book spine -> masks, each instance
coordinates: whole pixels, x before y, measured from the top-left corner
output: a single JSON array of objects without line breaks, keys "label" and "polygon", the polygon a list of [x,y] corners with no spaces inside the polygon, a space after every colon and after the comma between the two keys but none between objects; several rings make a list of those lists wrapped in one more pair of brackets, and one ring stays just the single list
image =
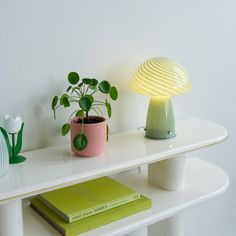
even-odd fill
[{"label": "book spine", "polygon": [[79,212],[75,215],[71,216],[69,216],[69,223],[71,223],[78,220],[94,215],[105,211],[111,209],[125,204],[136,200],[140,199],[140,193],[136,192],[136,193],[111,201],[97,206],[83,211]]}]

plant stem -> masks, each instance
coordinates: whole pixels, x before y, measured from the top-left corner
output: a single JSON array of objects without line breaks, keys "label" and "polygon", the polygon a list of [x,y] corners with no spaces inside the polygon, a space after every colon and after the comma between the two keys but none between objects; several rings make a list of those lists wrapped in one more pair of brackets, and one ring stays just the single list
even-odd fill
[{"label": "plant stem", "polygon": [[98,107],[92,107],[92,109],[98,110],[100,112],[100,116],[103,116],[103,114],[100,108]]},{"label": "plant stem", "polygon": [[81,134],[83,134],[83,129],[84,119],[82,117],[82,125],[81,130]]},{"label": "plant stem", "polygon": [[100,90],[98,89],[97,89],[90,94],[91,95],[92,95],[96,92]]},{"label": "plant stem", "polygon": [[55,110],[59,108],[61,105],[60,103],[59,105],[58,105],[54,108]]},{"label": "plant stem", "polygon": [[85,93],[85,84],[83,84],[83,92],[82,94],[84,97]]},{"label": "plant stem", "polygon": [[86,111],[86,116],[87,122],[89,118],[88,111]]},{"label": "plant stem", "polygon": [[82,97],[83,96],[82,91],[80,86],[79,90]]},{"label": "plant stem", "polygon": [[100,106],[106,106],[105,103],[99,104],[101,103],[95,104],[97,103],[93,103],[93,105]]},{"label": "plant stem", "polygon": [[[73,91],[75,91],[78,96],[82,96],[82,94],[79,88],[78,88],[78,91],[77,91],[77,89],[73,89]],[[79,92],[78,92],[79,91]]]},{"label": "plant stem", "polygon": [[77,99],[79,97],[75,96],[68,96],[73,99]]},{"label": "plant stem", "polygon": [[94,100],[96,101],[93,102],[101,103],[102,104],[106,104],[103,102]]},{"label": "plant stem", "polygon": [[87,88],[85,93],[86,95],[89,89],[89,85],[87,85]]},{"label": "plant stem", "polygon": [[99,115],[100,117],[101,113],[100,115],[96,108],[93,107],[90,109],[94,110],[98,117]]},{"label": "plant stem", "polygon": [[15,134],[14,133],[10,135],[12,135],[12,156],[14,159],[15,155]]},{"label": "plant stem", "polygon": [[72,112],[72,113],[69,118],[68,121],[69,124],[69,120],[70,121],[72,116],[74,116],[72,115],[78,111],[77,109],[76,111]]},{"label": "plant stem", "polygon": [[71,96],[69,102],[74,102],[78,103],[80,101],[73,99],[75,98],[71,98]]}]

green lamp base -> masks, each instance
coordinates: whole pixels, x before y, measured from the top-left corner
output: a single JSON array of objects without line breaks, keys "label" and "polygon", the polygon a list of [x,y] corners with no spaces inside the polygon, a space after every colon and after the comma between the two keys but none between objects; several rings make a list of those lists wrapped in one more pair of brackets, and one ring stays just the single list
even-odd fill
[{"label": "green lamp base", "polygon": [[152,97],[150,100],[147,116],[146,125],[146,137],[154,139],[166,139],[171,138],[176,136],[175,129],[174,115],[171,101],[170,97]]},{"label": "green lamp base", "polygon": [[22,156],[18,155],[14,157],[9,159],[9,163],[11,164],[15,164],[23,162],[27,159],[26,158]]}]

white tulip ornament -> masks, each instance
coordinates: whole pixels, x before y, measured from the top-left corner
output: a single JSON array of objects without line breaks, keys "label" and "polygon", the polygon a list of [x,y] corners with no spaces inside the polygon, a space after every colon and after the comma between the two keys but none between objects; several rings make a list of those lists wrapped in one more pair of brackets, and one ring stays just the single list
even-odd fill
[{"label": "white tulip ornament", "polygon": [[[3,124],[4,128],[0,127],[0,131],[1,131],[4,137],[8,148],[9,156],[9,163],[12,164],[19,163],[25,161],[26,159],[25,157],[18,155],[20,153],[22,146],[22,137],[23,133],[24,123],[22,123],[21,117],[17,116],[11,116],[7,114],[4,119]],[[10,144],[8,133],[11,137],[11,142]],[[17,134],[17,142],[15,142],[15,138]]]},{"label": "white tulip ornament", "polygon": [[22,123],[21,118],[22,117],[17,116],[13,117],[7,114],[4,119],[3,123],[4,129],[8,132],[6,133],[13,134],[14,134],[20,131]]}]

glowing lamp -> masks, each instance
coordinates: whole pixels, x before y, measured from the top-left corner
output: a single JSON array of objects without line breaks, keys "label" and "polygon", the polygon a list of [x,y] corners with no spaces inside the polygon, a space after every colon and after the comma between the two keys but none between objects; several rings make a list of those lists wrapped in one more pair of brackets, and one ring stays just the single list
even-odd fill
[{"label": "glowing lamp", "polygon": [[172,60],[165,58],[153,58],[146,61],[138,67],[134,74],[131,86],[131,89],[135,92],[150,96],[151,97],[148,110],[146,124],[146,136],[150,138],[161,139],[171,138],[175,136],[175,128],[174,115],[171,100],[172,95],[178,95],[183,94],[187,92],[191,89],[191,84],[189,76],[186,70],[179,64]]}]

